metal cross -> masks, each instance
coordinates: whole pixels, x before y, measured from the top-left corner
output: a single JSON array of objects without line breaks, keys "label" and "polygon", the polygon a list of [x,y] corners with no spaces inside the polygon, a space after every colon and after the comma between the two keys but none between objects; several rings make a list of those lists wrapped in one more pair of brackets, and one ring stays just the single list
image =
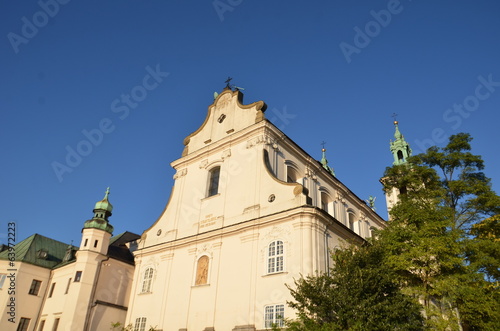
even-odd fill
[{"label": "metal cross", "polygon": [[325,148],[326,142],[324,141],[322,141],[321,144],[323,148],[324,150]]},{"label": "metal cross", "polygon": [[227,89],[228,88],[230,88],[230,84],[229,86],[231,80],[233,79],[230,77],[229,76],[225,82],[226,84]]},{"label": "metal cross", "polygon": [[394,118],[394,121],[397,121],[397,118],[398,114],[396,113],[394,113],[390,116]]}]

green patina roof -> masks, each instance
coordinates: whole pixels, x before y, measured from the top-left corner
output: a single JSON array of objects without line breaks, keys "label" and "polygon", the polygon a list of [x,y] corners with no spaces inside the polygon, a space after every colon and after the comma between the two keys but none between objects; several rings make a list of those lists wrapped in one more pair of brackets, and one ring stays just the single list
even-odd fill
[{"label": "green patina roof", "polygon": [[103,199],[95,204],[94,210],[104,210],[109,212],[110,214],[110,216],[113,209],[113,208],[112,204],[108,201],[108,197],[110,192],[110,188],[108,187],[105,193],[105,195]]},{"label": "green patina roof", "polygon": [[[66,252],[68,245],[59,241],[37,234],[35,234],[18,243],[14,247],[15,257],[15,261],[28,263],[47,268],[52,268],[62,262]],[[7,250],[0,253],[0,260],[9,260],[8,250]],[[40,254],[41,251],[46,252],[46,258],[42,258],[43,254]]]},{"label": "green patina roof", "polygon": [[92,218],[94,219],[87,220],[84,224],[83,228],[91,228],[100,229],[105,231],[109,233],[113,233],[114,227],[107,221],[102,219],[96,218]]}]

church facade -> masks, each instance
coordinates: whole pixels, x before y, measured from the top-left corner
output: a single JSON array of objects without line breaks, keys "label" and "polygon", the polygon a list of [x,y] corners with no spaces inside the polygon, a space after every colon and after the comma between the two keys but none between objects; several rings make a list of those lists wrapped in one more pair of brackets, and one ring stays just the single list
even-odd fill
[{"label": "church facade", "polygon": [[285,303],[292,298],[285,284],[293,284],[293,278],[329,270],[330,262],[329,251],[348,241],[359,243],[371,236],[372,229],[385,227],[385,221],[335,177],[333,170],[328,164],[324,149],[322,161],[316,161],[275,126],[264,117],[266,105],[261,101],[244,106],[242,92],[226,88],[208,108],[208,113],[202,125],[184,140],[185,147],[181,158],[171,163],[176,172],[175,180],[170,199],[162,215],[142,235],[134,255],[136,264],[126,324],[131,324],[134,330],[147,330],[151,327],[166,331],[197,330],[268,330],[273,325],[283,325],[283,318],[294,318],[294,312]]},{"label": "church facade", "polygon": [[[293,279],[328,271],[331,265],[330,251],[347,243],[361,244],[372,235],[372,230],[384,228],[386,223],[373,209],[373,201],[366,202],[358,197],[337,178],[326,157],[325,148],[320,162],[313,158],[265,117],[266,104],[261,101],[245,105],[240,91],[226,87],[208,107],[208,114],[199,128],[184,139],[184,150],[180,158],[171,164],[176,171],[171,195],[162,215],[143,232],[141,236],[128,232],[112,237],[113,227],[109,222],[113,207],[108,199],[109,189],[102,200],[95,204],[93,217],[83,224],[80,247],[69,245],[36,234],[16,244],[16,303],[15,322],[9,320],[10,299],[9,288],[9,249],[0,252],[0,329],[21,331],[66,330],[109,330],[114,322],[134,331],[161,330],[165,331],[214,330],[253,331],[271,329],[273,325],[282,326],[284,318],[294,318],[295,313],[287,304],[292,298],[286,284],[293,285]],[[396,123],[395,141],[390,144],[395,164],[403,164],[412,153]],[[395,203],[400,192],[394,191],[386,193],[389,208]]]}]

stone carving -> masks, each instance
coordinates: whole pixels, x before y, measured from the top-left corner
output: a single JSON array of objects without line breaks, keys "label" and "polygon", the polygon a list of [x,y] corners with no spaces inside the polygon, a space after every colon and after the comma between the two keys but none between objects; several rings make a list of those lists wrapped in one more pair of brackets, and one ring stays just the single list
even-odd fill
[{"label": "stone carving", "polygon": [[173,179],[177,179],[182,177],[186,175],[187,173],[187,168],[184,168],[179,170],[174,174]]},{"label": "stone carving", "polygon": [[225,150],[222,153],[222,159],[225,160],[223,159],[227,158],[231,156],[231,150],[229,149]]},{"label": "stone carving", "polygon": [[202,285],[207,284],[208,280],[209,256],[204,255],[198,259],[196,276],[195,285]]},{"label": "stone carving", "polygon": [[199,167],[200,169],[205,168],[206,168],[206,167],[208,164],[208,159],[205,159],[201,161]]}]

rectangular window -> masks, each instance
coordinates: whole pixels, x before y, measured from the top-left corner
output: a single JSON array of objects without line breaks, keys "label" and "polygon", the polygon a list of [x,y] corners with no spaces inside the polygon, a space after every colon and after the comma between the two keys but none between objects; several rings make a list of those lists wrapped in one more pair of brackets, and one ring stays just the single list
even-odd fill
[{"label": "rectangular window", "polygon": [[0,289],[2,289],[7,276],[6,274],[0,274]]},{"label": "rectangular window", "polygon": [[43,331],[45,324],[45,320],[41,320],[40,324],[39,325],[38,331]]},{"label": "rectangular window", "polygon": [[17,331],[26,331],[28,330],[29,322],[30,324],[30,319],[28,318],[21,317],[17,328]]},{"label": "rectangular window", "polygon": [[218,194],[219,181],[220,173],[220,167],[216,167],[212,169],[211,169],[209,173],[209,184],[208,195],[209,197]]},{"label": "rectangular window", "polygon": [[66,289],[64,294],[67,294],[69,290],[72,278],[69,278],[68,281]]},{"label": "rectangular window", "polygon": [[57,331],[60,320],[60,318],[56,318],[54,321],[53,328],[52,326],[52,331]]},{"label": "rectangular window", "polygon": [[55,287],[56,283],[54,283],[56,282],[52,283],[49,293],[48,298],[51,298],[53,294]]},{"label": "rectangular window", "polygon": [[275,273],[284,271],[284,246],[282,241],[274,241],[269,245],[268,250],[267,273]]},{"label": "rectangular window", "polygon": [[272,328],[273,326],[282,327],[284,326],[284,306],[285,305],[282,304],[278,305],[274,305],[266,306],[265,309],[265,314],[264,318],[265,322],[265,328]]},{"label": "rectangular window", "polygon": [[88,243],[88,238],[86,238],[84,243],[84,247],[86,247]]},{"label": "rectangular window", "polygon": [[94,244],[94,248],[96,248],[98,244],[98,240],[95,240]]},{"label": "rectangular window", "polygon": [[79,282],[81,281],[82,271],[77,271],[75,275],[74,282]]},{"label": "rectangular window", "polygon": [[135,322],[134,331],[145,331],[146,323],[146,318],[144,317],[140,318],[137,318]]},{"label": "rectangular window", "polygon": [[42,282],[34,279],[31,284],[29,291],[29,294],[37,296],[39,292],[40,287]]}]

